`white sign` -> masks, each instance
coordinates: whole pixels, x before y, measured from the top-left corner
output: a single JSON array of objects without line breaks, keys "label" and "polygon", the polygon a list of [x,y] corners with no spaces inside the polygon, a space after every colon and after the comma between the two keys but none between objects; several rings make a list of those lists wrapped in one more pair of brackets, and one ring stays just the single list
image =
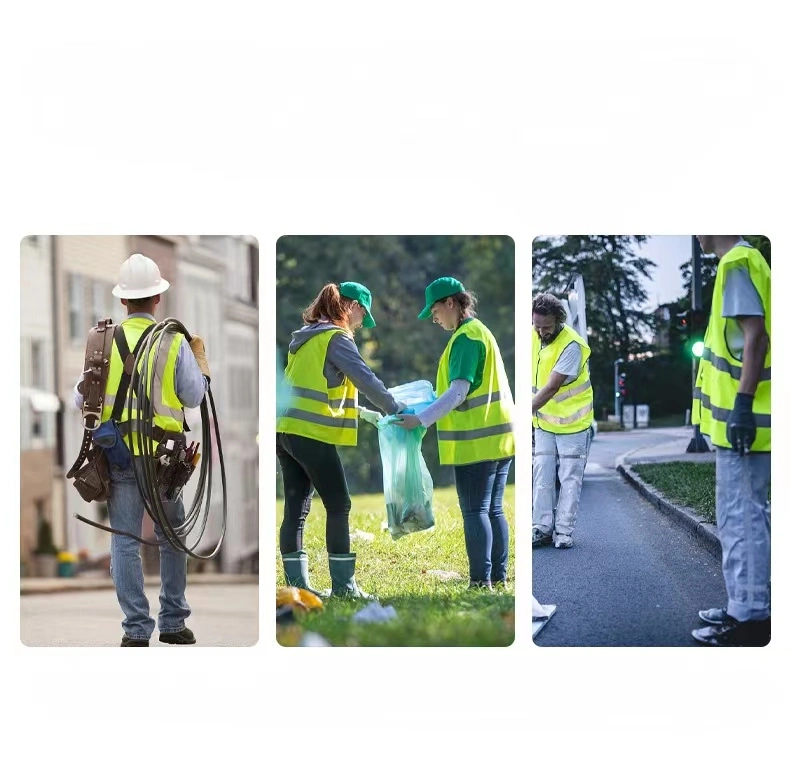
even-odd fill
[{"label": "white sign", "polygon": [[637,427],[648,427],[649,423],[649,405],[645,404],[640,404],[636,406],[636,415]]}]

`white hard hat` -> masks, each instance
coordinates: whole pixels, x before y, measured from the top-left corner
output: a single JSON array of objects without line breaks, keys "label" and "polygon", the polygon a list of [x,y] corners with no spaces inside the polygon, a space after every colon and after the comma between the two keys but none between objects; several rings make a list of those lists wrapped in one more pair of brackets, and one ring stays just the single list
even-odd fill
[{"label": "white hard hat", "polygon": [[120,266],[119,281],[112,293],[114,297],[129,299],[138,299],[147,298],[165,291],[169,288],[169,282],[162,277],[158,266],[153,260],[136,252]]}]

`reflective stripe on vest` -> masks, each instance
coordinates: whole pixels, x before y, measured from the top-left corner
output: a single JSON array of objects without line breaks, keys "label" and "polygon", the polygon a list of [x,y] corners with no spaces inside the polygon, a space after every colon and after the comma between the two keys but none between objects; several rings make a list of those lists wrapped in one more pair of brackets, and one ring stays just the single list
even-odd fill
[{"label": "reflective stripe on vest", "polygon": [[[156,340],[149,353],[146,387],[151,401],[154,425],[164,430],[177,433],[184,433],[184,415],[183,406],[178,399],[175,387],[175,366],[183,335],[179,333],[166,333],[163,342],[161,336]],[[123,365],[115,341],[113,343],[101,422],[108,421],[111,415],[123,371]],[[134,351],[142,334],[150,325],[152,321],[141,317],[135,317],[122,322],[117,329],[123,329],[130,350]],[[134,455],[141,455],[137,442],[138,434],[124,436],[124,441]],[[129,422],[128,405],[129,395],[123,407],[120,422]],[[142,357],[138,357],[138,370],[142,364]],[[161,349],[156,353],[161,340]],[[127,393],[132,394],[131,385]],[[152,442],[154,449],[157,445]]]},{"label": "reflective stripe on vest", "polygon": [[289,391],[288,405],[281,413],[277,421],[277,431],[294,434],[332,444],[353,446],[357,444],[358,413],[357,408],[357,390],[347,376],[338,387],[329,388],[324,372],[329,343],[336,333],[345,331],[338,327],[317,333],[306,342],[294,353],[289,353],[284,379]]},{"label": "reflective stripe on vest", "polygon": [[533,426],[557,434],[568,434],[583,431],[592,425],[594,414],[594,398],[589,372],[590,349],[584,340],[569,325],[564,325],[557,337],[545,347],[541,347],[541,338],[533,328],[532,346],[533,378],[532,390],[534,395],[546,385],[552,372],[564,350],[572,343],[579,344],[582,354],[581,370],[578,377],[568,384],[561,387],[558,391],[533,417]]},{"label": "reflective stripe on vest", "polygon": [[692,422],[699,425],[701,432],[709,436],[713,444],[720,447],[731,448],[726,432],[728,418],[733,409],[743,369],[743,363],[731,353],[726,338],[727,319],[722,316],[724,304],[724,288],[728,273],[738,267],[746,268],[762,303],[765,314],[765,327],[769,337],[769,345],[754,397],[753,410],[757,427],[755,441],[750,450],[756,452],[771,451],[771,271],[762,255],[755,248],[740,243],[720,259],[716,275],[709,323],[705,336],[705,347],[699,363],[692,405]]},{"label": "reflective stripe on vest", "polygon": [[437,421],[437,433],[440,463],[444,465],[463,465],[483,461],[505,459],[515,455],[515,441],[513,429],[513,417],[514,405],[503,362],[494,336],[478,319],[472,319],[458,327],[445,348],[438,366],[436,384],[437,395],[441,396],[449,387],[450,354],[455,339],[461,335],[482,342],[485,348],[485,360],[481,385],[475,390],[455,409]]}]

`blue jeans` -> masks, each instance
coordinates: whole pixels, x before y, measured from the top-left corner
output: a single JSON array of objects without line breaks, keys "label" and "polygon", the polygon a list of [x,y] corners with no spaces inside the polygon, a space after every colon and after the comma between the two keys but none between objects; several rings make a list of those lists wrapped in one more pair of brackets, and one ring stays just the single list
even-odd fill
[{"label": "blue jeans", "polygon": [[728,596],[727,613],[741,621],[760,620],[770,617],[771,524],[768,492],[771,476],[771,453],[762,452],[741,456],[731,449],[716,447],[716,514],[718,534],[722,549],[722,569]]},{"label": "blue jeans", "polygon": [[[127,637],[149,640],[156,625],[149,613],[149,603],[144,591],[144,578],[139,543],[132,538],[113,534],[111,540],[111,573],[120,607],[125,615],[122,625]],[[192,613],[185,599],[187,572],[187,555],[166,543],[159,548],[161,585],[158,624],[160,632],[177,632],[185,629],[185,619]],[[112,483],[108,506],[111,527],[141,537],[145,505],[131,468],[123,470],[111,465],[110,472]],[[163,503],[171,524],[178,525],[184,521],[184,506],[180,495],[175,501]],[[159,527],[155,525],[155,533],[158,540],[165,540]],[[142,476],[139,457],[133,457],[138,470],[138,476]]]},{"label": "blue jeans", "polygon": [[503,511],[503,495],[509,471],[513,458],[481,462],[454,467],[456,488],[463,517],[465,541],[471,582],[495,582],[505,580],[507,575],[509,532],[508,524]]}]

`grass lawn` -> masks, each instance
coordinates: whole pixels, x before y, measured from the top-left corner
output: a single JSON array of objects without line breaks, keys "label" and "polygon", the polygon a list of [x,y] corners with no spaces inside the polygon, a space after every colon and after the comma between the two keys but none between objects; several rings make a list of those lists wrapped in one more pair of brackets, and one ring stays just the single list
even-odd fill
[{"label": "grass lawn", "polygon": [[633,469],[644,481],[659,490],[670,500],[678,504],[691,507],[709,522],[715,523],[715,463],[668,462],[664,463],[633,465]]},{"label": "grass lawn", "polygon": [[[383,623],[358,623],[351,620],[353,614],[365,606],[367,602],[330,599],[324,600],[324,609],[298,615],[302,629],[318,632],[334,646],[508,646],[514,641],[515,582],[514,513],[514,485],[508,485],[505,494],[505,512],[510,528],[509,588],[505,592],[468,591],[468,565],[465,549],[462,519],[454,487],[438,489],[434,492],[433,509],[436,524],[433,529],[404,536],[395,541],[381,524],[387,520],[383,494],[353,496],[350,516],[351,550],[357,554],[356,581],[364,591],[375,594],[382,606],[394,606],[398,617]],[[316,495],[305,527],[304,548],[309,553],[311,584],[321,590],[331,588],[325,542],[325,510]],[[429,574],[430,569],[457,572],[462,579],[444,580]],[[285,584],[279,549],[276,554],[278,587]],[[356,531],[372,534],[373,540],[353,536]],[[277,501],[278,530],[282,514],[282,500]]]}]

